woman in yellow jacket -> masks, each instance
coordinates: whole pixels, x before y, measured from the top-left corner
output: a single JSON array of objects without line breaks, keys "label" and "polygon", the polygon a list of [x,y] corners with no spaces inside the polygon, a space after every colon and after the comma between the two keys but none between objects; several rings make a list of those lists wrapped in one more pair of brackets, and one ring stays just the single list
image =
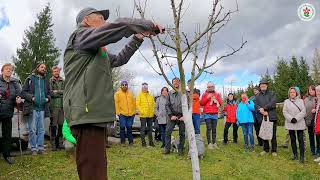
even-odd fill
[{"label": "woman in yellow jacket", "polygon": [[134,118],[136,111],[136,107],[135,100],[133,95],[128,89],[128,82],[126,81],[121,81],[121,86],[114,96],[115,102],[116,116],[117,114],[119,118],[120,130],[120,134],[121,144],[125,144],[125,136],[126,134],[125,129],[127,129],[127,135],[129,143],[129,145],[133,145],[132,125],[133,125]]},{"label": "woman in yellow jacket", "polygon": [[143,83],[142,86],[142,92],[137,96],[136,101],[137,108],[139,112],[140,116],[141,126],[141,131],[140,133],[142,145],[144,147],[146,147],[145,136],[145,132],[147,129],[148,133],[149,145],[152,146],[154,146],[152,134],[152,125],[154,117],[154,110],[155,106],[154,97],[149,93],[148,89],[148,85],[147,83]]}]

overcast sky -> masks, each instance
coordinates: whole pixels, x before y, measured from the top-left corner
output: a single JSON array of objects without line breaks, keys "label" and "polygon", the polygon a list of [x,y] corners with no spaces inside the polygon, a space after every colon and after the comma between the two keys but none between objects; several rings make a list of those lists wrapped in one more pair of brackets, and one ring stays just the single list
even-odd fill
[{"label": "overcast sky", "polygon": [[[214,43],[210,53],[210,60],[214,60],[218,56],[230,51],[229,45],[233,47],[238,47],[241,43],[242,38],[248,41],[247,45],[237,54],[227,58],[218,63],[211,69],[215,73],[210,75],[209,74],[201,76],[196,84],[197,87],[203,89],[208,81],[213,81],[221,92],[223,84],[227,92],[231,85],[230,82],[233,81],[233,87],[244,87],[251,81],[258,82],[261,74],[265,73],[268,68],[270,73],[274,73],[274,67],[278,56],[287,59],[294,55],[299,57],[303,56],[307,58],[307,62],[311,65],[314,49],[320,47],[320,24],[319,13],[311,22],[305,22],[299,19],[297,14],[297,10],[300,4],[308,2],[315,6],[318,14],[320,11],[320,2],[315,0],[306,1],[302,0],[238,0],[239,12],[232,15],[230,23],[214,36]],[[44,7],[48,1],[34,0],[23,1],[11,0],[0,0],[0,65],[6,62],[11,62],[11,56],[15,54],[17,48],[21,46],[24,30],[34,23],[36,16]],[[133,0],[127,0],[84,1],[70,0],[66,1],[60,0],[51,1],[52,14],[54,26],[53,29],[56,40],[56,44],[62,51],[62,55],[64,50],[69,36],[75,28],[75,18],[77,14],[82,8],[90,6],[99,9],[110,9],[110,16],[109,21],[114,21],[117,17],[117,8],[121,17],[132,16]],[[136,52],[128,64],[123,67],[135,73],[135,81],[131,83],[135,85],[135,92],[139,89],[142,82],[147,81],[153,93],[158,93],[161,87],[165,85],[163,78],[154,73],[148,64],[144,61],[139,52]],[[211,0],[186,0],[185,7],[187,10],[184,15],[182,27],[182,31],[186,32],[190,38],[197,24],[204,25],[209,14]],[[146,17],[154,20],[165,26],[173,26],[169,0],[149,0],[147,7]],[[146,41],[140,49],[156,68],[156,61],[152,57],[151,45]],[[113,54],[119,52],[128,39],[123,39],[121,42],[109,45],[108,48]],[[222,0],[226,10],[233,10],[237,7],[235,1],[231,0]],[[60,56],[60,66],[63,66],[63,58]],[[168,72],[169,76],[173,77],[172,73]]]}]

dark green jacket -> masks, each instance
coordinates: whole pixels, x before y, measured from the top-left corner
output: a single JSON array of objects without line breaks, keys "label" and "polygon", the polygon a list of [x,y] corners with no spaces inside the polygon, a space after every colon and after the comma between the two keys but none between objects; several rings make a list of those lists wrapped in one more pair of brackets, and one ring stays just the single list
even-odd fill
[{"label": "dark green jacket", "polygon": [[[49,81],[51,92],[51,97],[50,108],[62,108],[63,106],[63,95],[64,85],[64,81],[60,76],[58,80],[56,80],[53,76]],[[54,92],[54,91],[58,91],[59,92]]]},{"label": "dark green jacket", "polygon": [[64,91],[63,104],[65,116],[70,126],[85,124],[100,124],[109,122],[115,120],[115,113],[114,96],[111,75],[111,68],[120,66],[127,63],[131,57],[143,41],[134,37],[117,56],[106,52],[101,48],[108,44],[117,42],[124,37],[129,37],[133,34],[148,31],[155,31],[154,24],[150,21],[138,19],[122,18],[113,23],[109,23],[97,28],[90,28],[81,26],[73,32],[69,39],[64,55],[65,90]]},{"label": "dark green jacket", "polygon": [[[37,88],[36,87],[37,81],[39,85],[38,76],[39,75],[37,75],[33,73],[26,79],[24,84],[22,88],[21,96],[24,100],[25,99],[23,106],[23,112],[24,116],[27,116],[32,114],[33,110],[34,110],[38,107],[40,107],[39,105],[43,103],[43,100],[41,103],[39,100],[44,98],[44,102],[46,97],[47,98],[48,98],[50,103],[51,96],[50,95],[50,89],[49,82],[46,78],[42,79],[44,80],[44,89],[41,90],[43,90],[41,93],[41,97],[40,99],[40,94],[36,93],[40,91],[36,91]],[[45,117],[50,117],[50,115],[48,103],[45,103],[44,108],[45,113]],[[34,96],[35,100],[33,103],[32,99]]]},{"label": "dark green jacket", "polygon": [[[11,77],[9,82],[7,82],[4,80],[2,75],[0,75],[0,119],[3,118],[11,118],[13,115],[14,110],[14,106],[16,106],[16,97],[19,96],[20,96],[21,91],[21,87],[19,79],[12,78]],[[8,86],[9,86],[10,92],[10,96],[8,97],[6,97],[6,91]]]}]

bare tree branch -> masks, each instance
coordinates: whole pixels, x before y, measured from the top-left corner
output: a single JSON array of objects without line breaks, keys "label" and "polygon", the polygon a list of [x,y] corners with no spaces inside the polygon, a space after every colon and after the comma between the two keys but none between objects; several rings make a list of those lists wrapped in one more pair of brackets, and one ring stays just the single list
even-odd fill
[{"label": "bare tree branch", "polygon": [[[212,13],[210,14],[207,26],[207,28],[198,36],[190,43],[190,46],[192,46],[198,41],[206,34],[211,30],[217,25],[221,23],[222,22],[228,22],[230,19],[231,14],[232,14],[238,11],[238,6],[237,4],[237,9],[234,11],[228,11],[221,19],[217,20],[220,15],[220,14],[222,11],[223,7],[221,5],[219,10],[217,14],[217,15],[214,16],[214,14],[216,10],[217,4],[218,4],[220,0],[216,0],[218,1],[214,1],[213,4]],[[215,32],[217,32],[225,25],[222,25],[222,27],[220,26],[217,31],[213,31]],[[188,49],[186,48],[181,52],[185,53]]]},{"label": "bare tree branch", "polygon": [[241,46],[237,49],[232,48],[233,50],[233,51],[225,55],[219,57],[212,63],[205,67],[205,69],[206,69],[212,66],[218,62],[220,60],[229,56],[233,55],[237,52],[241,50],[247,42],[248,41],[243,42],[243,40]]},{"label": "bare tree branch", "polygon": [[[164,78],[169,86],[170,86],[174,89],[177,90],[169,80],[165,73],[160,60],[159,56],[158,56],[155,43],[152,37],[149,37],[150,40],[152,45],[154,55],[156,58],[158,64],[159,70],[160,68],[161,73],[159,73],[156,71],[159,75],[161,74]],[[142,10],[141,6],[138,6],[136,2],[136,0],[134,0],[135,4],[135,6],[141,17],[142,18],[144,19],[144,12]]]},{"label": "bare tree branch", "polygon": [[177,22],[179,23],[178,26],[180,27],[181,14],[183,2],[183,0],[180,0],[180,2],[178,12],[178,18],[177,16],[178,20]]},{"label": "bare tree branch", "polygon": [[168,85],[170,86],[177,91],[177,90],[170,81],[165,73],[161,63],[161,61],[158,55],[156,50],[156,46],[154,41],[152,37],[149,37],[150,40],[153,48],[154,57],[155,56],[160,70],[162,75],[165,79]]},{"label": "bare tree branch", "polygon": [[164,42],[166,41],[162,41],[158,35],[156,36],[158,40],[162,45],[172,49],[176,51],[176,48],[166,43]]},{"label": "bare tree branch", "polygon": [[152,65],[148,60],[143,54],[140,50],[139,48],[138,50],[139,52],[143,58],[150,66],[158,75],[162,76],[163,74],[158,72]]},{"label": "bare tree branch", "polygon": [[188,46],[188,50],[187,53],[183,59],[182,62],[183,63],[189,54],[191,50],[191,47],[188,40],[187,36],[184,32],[182,33],[185,38],[187,46]]}]

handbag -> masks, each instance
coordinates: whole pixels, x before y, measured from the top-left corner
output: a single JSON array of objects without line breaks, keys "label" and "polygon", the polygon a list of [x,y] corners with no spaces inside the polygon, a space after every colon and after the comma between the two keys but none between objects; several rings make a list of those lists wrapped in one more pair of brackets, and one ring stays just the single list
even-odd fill
[{"label": "handbag", "polygon": [[275,123],[271,122],[270,123],[269,116],[267,116],[267,121],[263,120],[261,125],[259,133],[259,137],[263,139],[264,140],[271,140],[273,136],[273,124]]}]

